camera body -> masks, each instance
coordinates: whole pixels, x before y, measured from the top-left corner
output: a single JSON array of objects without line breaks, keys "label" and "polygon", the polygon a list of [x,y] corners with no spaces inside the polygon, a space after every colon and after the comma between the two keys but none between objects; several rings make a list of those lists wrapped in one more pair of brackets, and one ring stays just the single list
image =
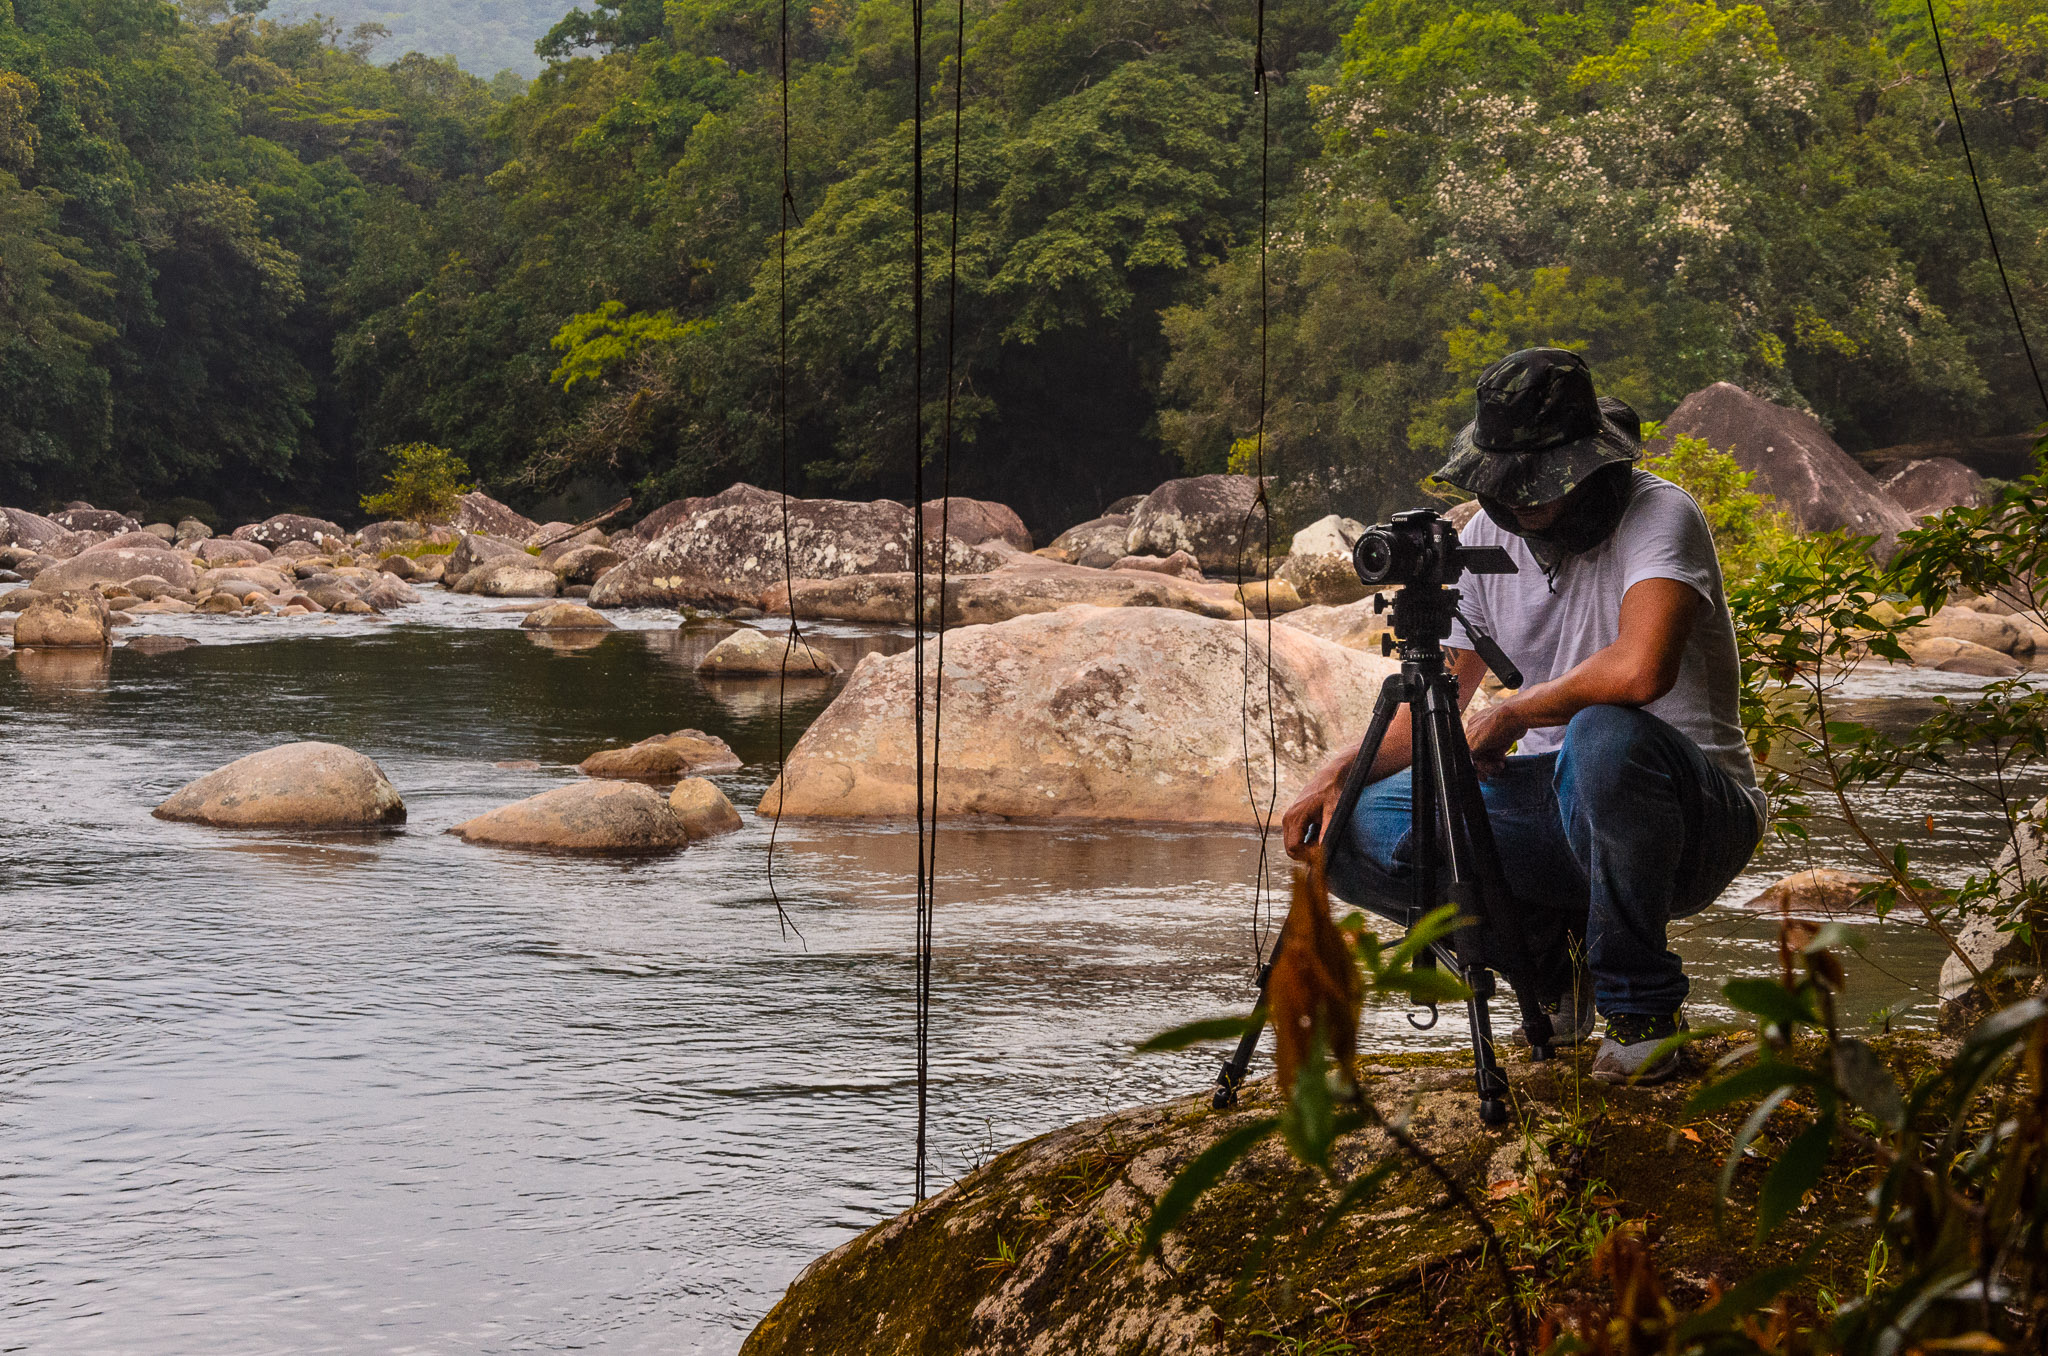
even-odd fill
[{"label": "camera body", "polygon": [[1361,582],[1373,587],[1451,587],[1462,573],[1516,573],[1512,558],[1500,547],[1466,547],[1460,544],[1455,526],[1433,509],[1416,509],[1394,514],[1389,521],[1366,529],[1353,548],[1353,566]]}]

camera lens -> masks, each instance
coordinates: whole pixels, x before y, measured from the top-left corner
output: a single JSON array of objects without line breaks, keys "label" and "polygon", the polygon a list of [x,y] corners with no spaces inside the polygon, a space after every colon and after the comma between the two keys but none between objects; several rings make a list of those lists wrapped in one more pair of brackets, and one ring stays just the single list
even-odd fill
[{"label": "camera lens", "polygon": [[1376,528],[1365,532],[1356,544],[1354,555],[1354,568],[1362,582],[1369,584],[1385,583],[1392,577],[1396,563],[1396,549],[1392,536]]}]

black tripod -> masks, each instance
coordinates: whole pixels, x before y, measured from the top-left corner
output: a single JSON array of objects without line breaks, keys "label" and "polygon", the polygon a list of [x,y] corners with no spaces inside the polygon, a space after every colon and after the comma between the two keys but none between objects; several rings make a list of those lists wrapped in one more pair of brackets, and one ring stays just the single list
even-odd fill
[{"label": "black tripod", "polygon": [[[1403,704],[1409,711],[1412,739],[1412,874],[1403,882],[1358,862],[1372,886],[1372,898],[1350,901],[1408,928],[1445,903],[1457,906],[1458,916],[1471,921],[1422,956],[1417,965],[1448,964],[1471,992],[1467,1005],[1481,1122],[1505,1124],[1507,1084],[1494,1048],[1488,1007],[1498,970],[1513,984],[1535,1060],[1549,1059],[1553,1028],[1536,991],[1536,965],[1518,924],[1463,730],[1455,676],[1446,670],[1442,645],[1457,614],[1458,591],[1448,585],[1464,571],[1507,573],[1516,567],[1499,548],[1460,548],[1451,525],[1429,510],[1397,515],[1392,524],[1371,529],[1357,549],[1358,572],[1367,583],[1402,582],[1391,603],[1393,639],[1384,646],[1401,654],[1402,671],[1385,679],[1368,728],[1329,824],[1315,826],[1328,852],[1343,849],[1332,827],[1349,824],[1383,740]],[[1234,1106],[1263,1028],[1249,1030],[1219,1075],[1213,1101],[1218,1110]],[[1472,632],[1477,651],[1506,685],[1519,688],[1522,678],[1491,639]],[[1261,1009],[1272,966],[1268,962],[1259,975]]]}]

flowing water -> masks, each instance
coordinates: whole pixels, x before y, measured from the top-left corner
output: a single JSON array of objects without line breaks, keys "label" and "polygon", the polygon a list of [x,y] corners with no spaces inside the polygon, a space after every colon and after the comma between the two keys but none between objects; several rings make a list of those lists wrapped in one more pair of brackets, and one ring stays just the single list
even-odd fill
[{"label": "flowing water", "polygon": [[[23,654],[0,664],[0,773],[10,820],[0,894],[0,1350],[109,1353],[601,1350],[730,1353],[806,1261],[911,1202],[914,1099],[911,837],[898,827],[788,824],[779,832],[770,894],[768,823],[650,862],[575,860],[473,848],[441,831],[475,812],[561,784],[593,749],[689,726],[726,737],[748,768],[716,779],[749,812],[771,775],[778,715],[774,682],[700,682],[691,666],[718,634],[645,613],[597,644],[550,642],[514,630],[518,615],[438,593],[394,620],[153,619],[111,657]],[[1079,1118],[1204,1088],[1214,1053],[1134,1059],[1131,1045],[1164,1026],[1248,1007],[1257,842],[1247,835],[1134,827],[944,827],[941,840],[932,1062],[934,1177],[941,1184],[1008,1144]],[[377,758],[410,808],[403,832],[364,837],[231,833],[155,821],[149,809],[188,779],[258,748],[310,737],[340,742]],[[1897,921],[1869,927],[1852,992],[1860,1016],[1927,995],[1942,953],[1927,931]],[[1723,977],[1772,967],[1771,921],[1718,905],[1680,930],[1705,1018]],[[1366,1046],[1461,1044],[1458,1019],[1418,1034],[1394,1006],[1369,1010]],[[906,640],[859,628],[820,628],[843,662]],[[1803,861],[1773,847],[1728,894],[1736,901]],[[789,737],[823,707],[829,686],[791,684]],[[1885,813],[1907,824],[1926,808],[1909,793]],[[1847,850],[1823,838],[1812,860],[1843,860]]]}]

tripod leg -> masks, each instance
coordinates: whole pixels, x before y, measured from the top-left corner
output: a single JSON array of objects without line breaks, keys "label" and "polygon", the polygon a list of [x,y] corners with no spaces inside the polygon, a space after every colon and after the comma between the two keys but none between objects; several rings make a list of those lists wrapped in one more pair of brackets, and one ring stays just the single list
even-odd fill
[{"label": "tripod leg", "polygon": [[[1383,683],[1369,724],[1330,822],[1320,826],[1318,838],[1327,854],[1338,825],[1347,824],[1367,783],[1370,770],[1398,708],[1406,698],[1406,683],[1400,675],[1390,675]],[[1244,1081],[1264,1028],[1259,1025],[1245,1032],[1232,1056],[1221,1067],[1211,1102],[1216,1110],[1227,1110],[1237,1105],[1239,1089]],[[1265,1008],[1272,965],[1270,960],[1258,971],[1259,1009]],[[1284,926],[1273,952],[1276,957],[1286,938]]]}]

